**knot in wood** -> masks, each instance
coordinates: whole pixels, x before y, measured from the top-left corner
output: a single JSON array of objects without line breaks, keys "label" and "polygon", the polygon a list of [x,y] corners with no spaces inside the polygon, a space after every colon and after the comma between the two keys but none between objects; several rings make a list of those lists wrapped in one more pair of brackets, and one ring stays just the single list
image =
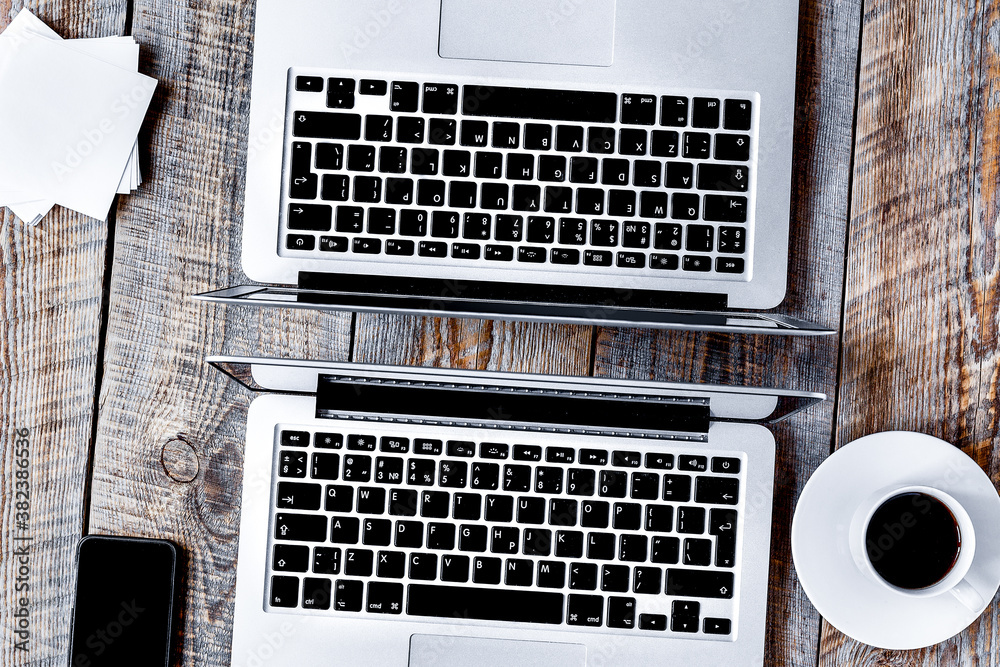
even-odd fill
[{"label": "knot in wood", "polygon": [[163,446],[161,454],[161,463],[166,474],[174,481],[182,483],[190,483],[197,477],[200,467],[199,458],[193,446],[184,439],[177,438],[169,441]]}]

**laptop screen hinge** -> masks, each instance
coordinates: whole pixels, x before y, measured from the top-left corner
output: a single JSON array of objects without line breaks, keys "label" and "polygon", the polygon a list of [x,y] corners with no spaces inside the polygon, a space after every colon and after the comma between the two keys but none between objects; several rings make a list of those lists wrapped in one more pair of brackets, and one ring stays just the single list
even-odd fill
[{"label": "laptop screen hinge", "polygon": [[638,437],[705,440],[710,426],[710,406],[707,398],[578,391],[367,378],[320,374],[317,387],[316,418],[339,418],[499,429],[575,433],[591,435],[623,435]]}]

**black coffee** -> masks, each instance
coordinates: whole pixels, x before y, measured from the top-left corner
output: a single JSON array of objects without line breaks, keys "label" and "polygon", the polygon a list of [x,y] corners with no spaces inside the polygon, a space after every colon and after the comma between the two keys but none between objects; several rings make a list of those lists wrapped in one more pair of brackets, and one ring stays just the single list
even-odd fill
[{"label": "black coffee", "polygon": [[961,536],[957,521],[947,506],[932,496],[917,492],[905,492],[888,499],[874,513],[866,530],[866,549],[869,560],[878,574],[890,584],[906,589],[922,589],[938,583],[951,571],[957,561],[961,547]]}]

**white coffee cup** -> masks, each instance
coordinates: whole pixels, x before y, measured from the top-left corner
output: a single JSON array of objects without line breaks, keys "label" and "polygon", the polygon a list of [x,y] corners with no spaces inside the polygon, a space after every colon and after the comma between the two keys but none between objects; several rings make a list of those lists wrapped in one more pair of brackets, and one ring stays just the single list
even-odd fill
[{"label": "white coffee cup", "polygon": [[[873,581],[901,595],[916,598],[933,597],[949,593],[970,610],[977,612],[985,605],[984,597],[966,578],[974,558],[976,547],[975,529],[967,512],[957,500],[941,490],[926,486],[911,485],[884,488],[874,493],[858,506],[852,518],[849,537],[849,543],[852,556],[858,568]],[[935,498],[947,507],[956,521],[960,538],[959,552],[955,563],[946,575],[938,582],[925,588],[909,589],[896,586],[881,577],[871,562],[866,546],[868,526],[875,512],[888,500],[904,493],[921,493]]]}]

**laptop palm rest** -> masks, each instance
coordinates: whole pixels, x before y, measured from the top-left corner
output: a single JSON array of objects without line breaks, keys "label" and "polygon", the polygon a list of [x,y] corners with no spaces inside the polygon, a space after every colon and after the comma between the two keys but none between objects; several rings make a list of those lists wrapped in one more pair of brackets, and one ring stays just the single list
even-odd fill
[{"label": "laptop palm rest", "polygon": [[410,641],[409,667],[467,667],[472,664],[481,667],[509,667],[513,665],[528,667],[586,667],[586,649],[585,645],[545,642],[505,640],[468,637],[425,635],[412,635]]},{"label": "laptop palm rest", "polygon": [[439,55],[445,58],[609,67],[613,61],[614,49],[616,0],[590,0],[585,3],[555,0],[442,0]]}]

